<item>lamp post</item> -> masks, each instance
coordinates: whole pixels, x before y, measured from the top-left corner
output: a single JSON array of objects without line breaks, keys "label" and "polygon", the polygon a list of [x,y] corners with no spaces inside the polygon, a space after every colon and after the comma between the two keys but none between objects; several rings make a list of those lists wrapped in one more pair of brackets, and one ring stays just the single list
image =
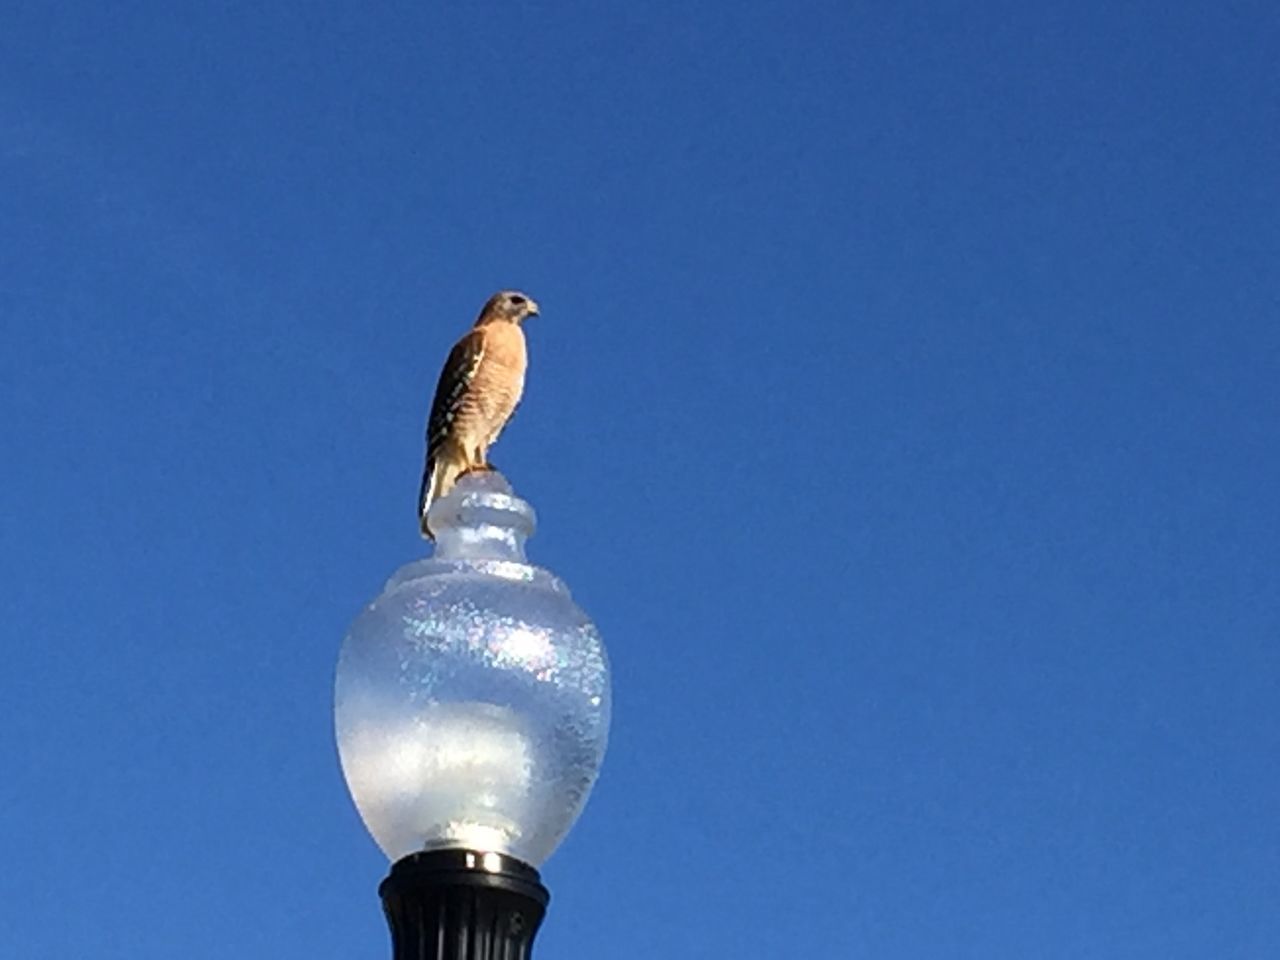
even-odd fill
[{"label": "lamp post", "polygon": [[603,759],[610,717],[609,669],[604,646],[595,626],[573,602],[564,583],[547,570],[527,563],[523,545],[535,528],[535,513],[496,472],[470,474],[430,509],[435,554],[402,567],[352,625],[341,649],[335,687],[335,727],[343,771],[356,806],[372,836],[394,865],[379,889],[392,933],[395,960],[522,960],[528,956],[549,897],[537,869],[562,841],[584,806]]}]

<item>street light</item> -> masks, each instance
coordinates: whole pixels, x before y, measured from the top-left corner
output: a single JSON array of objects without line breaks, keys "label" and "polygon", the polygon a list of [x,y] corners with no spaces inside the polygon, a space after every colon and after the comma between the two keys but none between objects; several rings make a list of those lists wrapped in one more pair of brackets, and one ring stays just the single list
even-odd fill
[{"label": "street light", "polygon": [[609,669],[603,643],[593,623],[573,602],[563,581],[525,559],[524,544],[535,528],[534,512],[496,472],[469,474],[430,509],[435,554],[402,567],[353,624],[343,644],[336,676],[335,727],[344,776],[365,825],[394,865],[380,889],[392,932],[396,960],[516,960],[527,956],[549,897],[536,870],[562,841],[584,806],[603,759],[610,717]]}]

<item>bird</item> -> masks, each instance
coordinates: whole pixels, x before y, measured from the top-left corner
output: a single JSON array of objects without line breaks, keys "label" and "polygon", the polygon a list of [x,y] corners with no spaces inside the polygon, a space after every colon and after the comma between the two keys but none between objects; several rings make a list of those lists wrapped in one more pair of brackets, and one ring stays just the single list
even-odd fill
[{"label": "bird", "polygon": [[471,471],[494,469],[487,459],[488,451],[514,413],[522,397],[527,365],[526,341],[520,323],[539,312],[536,302],[520,291],[506,290],[494,294],[483,306],[472,328],[454,345],[442,369],[430,411],[426,432],[426,457],[417,505],[422,536],[435,540],[427,520],[431,504],[448,494],[460,476]]}]

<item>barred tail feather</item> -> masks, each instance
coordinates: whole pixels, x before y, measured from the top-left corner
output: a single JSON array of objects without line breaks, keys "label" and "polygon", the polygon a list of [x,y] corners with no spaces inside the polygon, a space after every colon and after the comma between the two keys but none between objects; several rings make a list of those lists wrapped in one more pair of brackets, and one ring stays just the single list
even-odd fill
[{"label": "barred tail feather", "polygon": [[462,471],[461,465],[455,462],[438,459],[428,463],[424,473],[419,496],[419,516],[422,535],[429,540],[435,540],[434,535],[428,526],[428,513],[431,506],[435,501],[448,494]]}]

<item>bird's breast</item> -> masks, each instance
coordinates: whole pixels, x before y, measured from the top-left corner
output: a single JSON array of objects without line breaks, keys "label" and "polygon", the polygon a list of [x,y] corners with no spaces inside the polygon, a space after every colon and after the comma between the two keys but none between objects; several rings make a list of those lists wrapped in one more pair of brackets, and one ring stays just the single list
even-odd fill
[{"label": "bird's breast", "polygon": [[521,398],[527,365],[527,353],[523,334],[515,324],[493,325],[487,339],[483,361],[476,377],[476,394],[486,419],[497,425],[508,418]]},{"label": "bird's breast", "polygon": [[527,353],[525,337],[520,327],[515,324],[504,323],[492,325],[486,337],[485,350],[486,359],[508,370],[523,376],[527,363]]}]

